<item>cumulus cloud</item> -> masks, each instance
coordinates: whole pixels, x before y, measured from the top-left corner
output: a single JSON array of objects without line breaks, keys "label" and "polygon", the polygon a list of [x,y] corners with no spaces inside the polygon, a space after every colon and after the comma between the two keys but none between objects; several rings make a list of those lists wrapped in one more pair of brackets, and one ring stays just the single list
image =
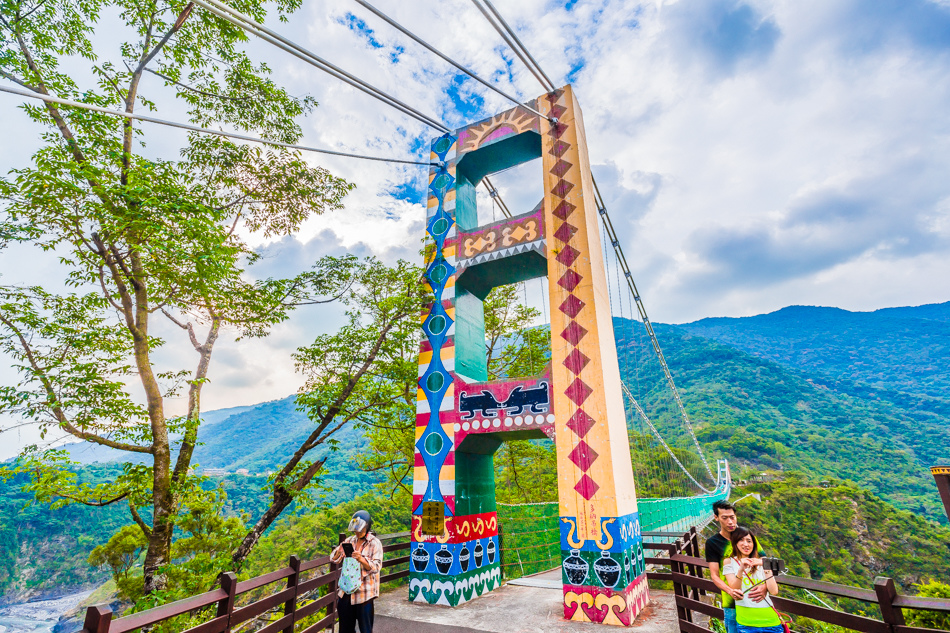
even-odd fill
[{"label": "cumulus cloud", "polygon": [[[937,0],[675,0],[575,2],[499,1],[497,6],[556,84],[573,82],[582,106],[593,169],[652,317],[658,321],[681,322],[708,316],[762,313],[791,304],[830,304],[854,310],[944,301],[950,291],[950,89],[950,2]],[[452,128],[512,107],[507,100],[475,84],[349,0],[310,1],[288,22],[275,29]],[[423,227],[426,168],[315,155],[308,158],[357,185],[342,210],[311,219],[297,236],[255,243],[264,256],[253,275],[287,275],[305,269],[324,253],[374,254],[388,261],[416,258]],[[375,155],[427,160],[428,144],[437,132],[253,38],[246,47],[275,70],[275,80],[317,98],[320,107],[303,123],[305,144]],[[470,2],[418,3],[378,0],[377,6],[430,43],[521,100],[539,95],[542,89]],[[207,397],[212,406],[249,403],[283,395],[296,387],[289,352],[338,320],[332,311],[301,311],[267,338],[230,347]],[[541,194],[531,165],[495,179],[513,212],[533,207]],[[4,111],[23,124],[13,128],[16,150],[0,155],[0,170],[22,165],[39,133],[4,100]],[[173,158],[184,137],[144,126],[153,154]],[[161,96],[160,80],[147,78],[143,89]],[[3,256],[4,281],[14,281],[15,271]],[[482,195],[483,219],[491,213],[491,202]],[[174,105],[163,114],[180,118],[184,111]]]}]

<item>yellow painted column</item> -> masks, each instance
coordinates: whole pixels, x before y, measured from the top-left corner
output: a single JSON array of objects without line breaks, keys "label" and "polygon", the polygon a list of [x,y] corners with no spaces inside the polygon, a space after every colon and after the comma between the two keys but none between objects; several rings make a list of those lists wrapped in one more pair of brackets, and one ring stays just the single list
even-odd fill
[{"label": "yellow painted column", "polygon": [[648,600],[636,497],[604,263],[590,165],[581,112],[570,85],[538,99],[541,109],[558,123],[542,122],[543,163],[552,349],[552,393],[554,402],[565,607],[566,618],[629,625]]}]

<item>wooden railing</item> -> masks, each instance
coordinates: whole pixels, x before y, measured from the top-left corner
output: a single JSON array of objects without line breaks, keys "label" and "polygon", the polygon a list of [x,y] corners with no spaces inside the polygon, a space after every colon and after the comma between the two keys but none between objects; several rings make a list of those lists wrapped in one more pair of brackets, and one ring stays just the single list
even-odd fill
[{"label": "wooden railing", "polygon": [[[930,610],[950,613],[950,599],[918,597],[898,594],[893,579],[877,576],[872,590],[781,574],[776,579],[779,584],[877,605],[882,619],[858,615],[779,596],[770,598],[779,611],[865,633],[936,633],[936,630],[906,625],[904,609]],[[694,528],[669,544],[644,542],[644,549],[664,551],[666,556],[645,557],[645,563],[667,567],[669,571],[647,571],[648,579],[673,582],[680,633],[712,633],[712,631],[694,622],[693,612],[723,620],[723,609],[701,600],[701,596],[708,594],[716,595],[720,591],[713,582],[702,574],[709,566],[699,553],[699,533]]]},{"label": "wooden railing", "polygon": [[[214,616],[202,623],[187,629],[182,633],[230,633],[234,628],[261,616],[270,615],[269,621],[255,633],[315,633],[331,627],[336,622],[335,601],[340,569],[325,556],[309,561],[292,556],[286,568],[240,582],[231,571],[220,576],[219,588],[200,595],[116,619],[107,604],[87,608],[83,633],[126,633],[215,606]],[[777,596],[771,599],[780,611],[866,633],[939,633],[935,630],[906,625],[903,609],[917,609],[950,612],[950,599],[928,598],[897,594],[893,579],[878,577],[872,590],[784,575],[777,577],[779,584],[878,605],[881,615],[880,620]],[[663,554],[645,557],[645,564],[668,568],[664,570],[647,570],[648,580],[672,581],[680,633],[715,633],[694,621],[694,612],[722,620],[724,611],[703,597],[719,594],[719,589],[703,573],[709,566],[700,554],[700,535],[694,528],[682,535],[660,532],[643,532],[644,538],[666,538],[670,543],[644,541],[643,549]],[[384,553],[399,552],[410,549],[409,532],[381,535]],[[283,588],[265,597],[238,606],[240,597],[283,581]],[[384,557],[383,570],[409,564],[409,554],[392,558]],[[408,568],[381,574],[381,584],[409,577]],[[324,610],[326,615],[301,630],[298,624]]]},{"label": "wooden railing", "polygon": [[[82,633],[125,633],[146,627],[152,627],[168,620],[214,606],[215,614],[211,619],[188,629],[183,633],[229,633],[234,628],[253,619],[275,611],[284,613],[280,618],[269,622],[255,633],[316,633],[332,626],[336,620],[335,601],[340,570],[326,555],[306,562],[292,555],[286,568],[239,582],[233,572],[222,573],[219,579],[219,588],[196,596],[116,619],[108,605],[96,605],[87,609]],[[387,558],[385,554],[410,549],[409,531],[378,536],[384,543],[384,571],[410,562],[409,555]],[[237,606],[240,596],[283,581],[283,588],[265,597]],[[405,578],[410,574],[408,568],[381,574],[380,584]],[[324,610],[326,615],[304,629],[298,629],[297,624]],[[340,534],[339,541],[343,541],[346,535]]]}]

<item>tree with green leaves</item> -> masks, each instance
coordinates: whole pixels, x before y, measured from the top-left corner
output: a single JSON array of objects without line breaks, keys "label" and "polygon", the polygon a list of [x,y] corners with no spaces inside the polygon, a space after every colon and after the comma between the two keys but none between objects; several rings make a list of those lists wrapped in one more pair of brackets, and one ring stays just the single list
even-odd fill
[{"label": "tree with green leaves", "polygon": [[[296,306],[331,299],[347,286],[355,263],[353,258],[323,258],[313,269],[290,279],[254,279],[252,266],[257,258],[247,239],[292,234],[308,217],[338,208],[351,185],[286,149],[250,147],[220,137],[188,136],[177,160],[148,156],[145,133],[129,119],[46,103],[22,107],[42,131],[42,145],[29,162],[0,180],[0,236],[55,254],[61,263],[63,292],[5,282],[0,287],[0,347],[19,372],[19,382],[0,387],[0,414],[18,416],[49,431],[140,456],[144,464],[129,463],[117,480],[93,486],[77,483],[61,451],[34,448],[24,452],[12,470],[31,474],[36,500],[95,505],[126,503],[144,542],[143,593],[164,589],[173,559],[173,534],[187,512],[208,503],[190,467],[201,420],[201,399],[216,342],[226,331],[241,337],[263,337]],[[172,94],[188,108],[188,121],[199,126],[221,125],[280,141],[295,142],[302,136],[296,119],[317,105],[312,99],[295,97],[271,80],[266,65],[253,62],[241,49],[244,32],[179,0],[0,0],[0,78],[32,91],[128,112],[160,110],[160,101]],[[157,351],[178,344],[195,352],[191,369],[161,365]],[[244,0],[233,6],[263,21],[264,2]],[[170,415],[167,400],[185,392],[187,413]],[[299,0],[277,0],[279,18],[298,7]],[[160,338],[158,320],[170,324],[177,337]],[[108,27],[108,38],[93,35]]]},{"label": "tree with green leaves", "polygon": [[[489,379],[538,375],[542,372],[549,360],[550,339],[547,328],[531,326],[541,313],[522,302],[523,285],[516,284],[494,288],[484,300],[487,358]],[[414,461],[418,367],[418,346],[406,350],[400,374],[390,374],[390,378],[401,386],[404,396],[382,415],[362,421],[369,444],[359,458],[362,469],[382,472],[387,475],[383,483],[392,497],[398,489],[403,493],[412,494],[405,480],[411,475]],[[515,448],[503,445],[497,462],[506,464],[509,471],[537,472],[535,461],[545,450],[525,442],[514,442]],[[417,324],[414,320],[411,325],[417,336],[422,336]]]},{"label": "tree with green leaves", "polygon": [[416,399],[417,355],[421,332],[418,317],[433,296],[424,283],[422,267],[400,260],[392,268],[371,257],[354,268],[351,286],[339,299],[347,308],[347,323],[336,332],[319,336],[311,345],[299,348],[294,355],[298,370],[307,378],[297,397],[298,406],[316,424],[314,429],[272,479],[270,505],[247,533],[233,555],[234,562],[240,566],[267,529],[293,501],[306,505],[312,502],[310,495],[327,458],[326,451],[321,458],[312,458],[322,446],[333,451],[338,441],[332,436],[347,424],[378,427],[393,424]]}]

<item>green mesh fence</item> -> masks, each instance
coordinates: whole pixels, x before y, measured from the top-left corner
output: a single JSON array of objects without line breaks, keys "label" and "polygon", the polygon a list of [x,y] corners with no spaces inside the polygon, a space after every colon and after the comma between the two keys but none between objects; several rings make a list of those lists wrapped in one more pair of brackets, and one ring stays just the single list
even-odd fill
[{"label": "green mesh fence", "polygon": [[[558,567],[561,562],[559,517],[557,502],[517,505],[497,504],[497,516],[502,532],[502,569],[505,578],[510,579],[533,574]],[[728,487],[710,494],[696,497],[657,499],[646,498],[637,500],[642,532],[669,532],[684,533],[692,526],[700,524],[711,516],[711,504],[717,500],[728,498],[730,491]]]}]

